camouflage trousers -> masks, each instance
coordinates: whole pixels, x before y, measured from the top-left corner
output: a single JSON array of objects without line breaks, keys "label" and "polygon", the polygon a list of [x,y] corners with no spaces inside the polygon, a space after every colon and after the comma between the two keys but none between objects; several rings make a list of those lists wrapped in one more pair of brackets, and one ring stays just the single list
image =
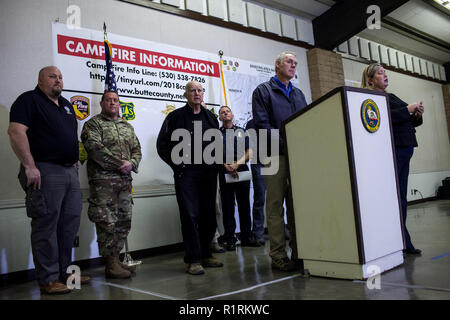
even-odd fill
[{"label": "camouflage trousers", "polygon": [[111,256],[117,256],[123,248],[131,227],[132,206],[133,202],[131,194],[131,182],[127,179],[106,179],[102,180],[95,180],[90,182],[90,190],[88,214],[90,220],[96,224],[97,239],[99,250],[99,254],[104,257]]}]

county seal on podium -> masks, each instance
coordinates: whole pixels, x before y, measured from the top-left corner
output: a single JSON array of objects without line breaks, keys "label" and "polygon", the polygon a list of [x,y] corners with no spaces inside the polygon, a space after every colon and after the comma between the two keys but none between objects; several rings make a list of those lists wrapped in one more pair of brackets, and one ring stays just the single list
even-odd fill
[{"label": "county seal on podium", "polygon": [[380,124],[380,113],[378,107],[375,102],[371,99],[367,99],[362,102],[361,111],[361,119],[364,127],[368,132],[373,133],[377,131],[378,131]]}]

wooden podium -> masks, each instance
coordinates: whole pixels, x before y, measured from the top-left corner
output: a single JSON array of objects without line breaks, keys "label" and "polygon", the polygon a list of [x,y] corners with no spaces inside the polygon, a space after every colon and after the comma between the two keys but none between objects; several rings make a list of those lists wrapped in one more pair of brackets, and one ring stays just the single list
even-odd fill
[{"label": "wooden podium", "polygon": [[349,279],[366,279],[403,263],[403,255],[404,241],[393,142],[389,108],[386,94],[370,90],[348,87],[341,87],[334,90],[284,121],[283,126],[286,142],[291,191],[295,220],[295,228],[299,258],[304,260],[304,265],[311,275]]}]

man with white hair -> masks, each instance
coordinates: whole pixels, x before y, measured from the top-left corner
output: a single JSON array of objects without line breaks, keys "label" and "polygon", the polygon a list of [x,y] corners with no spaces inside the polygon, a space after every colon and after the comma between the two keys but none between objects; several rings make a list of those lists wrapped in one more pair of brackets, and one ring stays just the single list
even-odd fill
[{"label": "man with white hair", "polygon": [[[223,263],[212,256],[210,245],[217,227],[215,209],[218,167],[216,163],[208,164],[203,157],[203,152],[210,143],[194,136],[196,125],[200,125],[202,136],[208,129],[219,129],[218,121],[212,112],[202,107],[203,97],[203,86],[198,82],[192,81],[187,83],[184,95],[188,102],[185,106],[171,112],[164,121],[157,139],[157,148],[158,154],[173,170],[176,195],[179,208],[183,240],[185,249],[184,261],[186,265],[186,272],[193,275],[200,275],[205,273],[204,267],[222,267]],[[180,128],[189,139],[187,154],[183,154],[183,162],[174,161],[172,151],[178,142],[172,140],[172,134]],[[197,158],[201,158],[201,162],[190,161]],[[195,152],[200,152],[196,156]]]}]

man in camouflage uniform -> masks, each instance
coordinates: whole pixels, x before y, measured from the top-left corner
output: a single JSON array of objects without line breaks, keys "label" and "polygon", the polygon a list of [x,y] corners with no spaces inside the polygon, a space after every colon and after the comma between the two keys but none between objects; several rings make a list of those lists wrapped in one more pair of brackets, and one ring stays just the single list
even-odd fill
[{"label": "man in camouflage uniform", "polygon": [[100,255],[106,259],[105,276],[112,278],[129,278],[136,269],[120,263],[119,256],[131,227],[132,202],[131,189],[131,170],[136,173],[142,156],[140,144],[132,126],[117,115],[120,107],[119,97],[117,93],[112,91],[108,91],[103,94],[100,104],[102,111],[85,123],[82,131],[81,138],[88,155],[87,169],[90,187],[89,206],[88,213],[90,220],[96,224],[97,238]]}]

